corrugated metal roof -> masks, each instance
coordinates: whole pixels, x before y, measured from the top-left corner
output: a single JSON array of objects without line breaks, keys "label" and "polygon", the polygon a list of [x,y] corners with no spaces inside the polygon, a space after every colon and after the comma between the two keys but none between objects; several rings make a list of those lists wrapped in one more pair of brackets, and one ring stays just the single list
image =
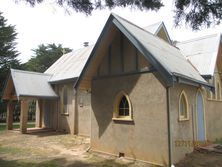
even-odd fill
[{"label": "corrugated metal roof", "polygon": [[93,45],[91,46],[85,47],[81,49],[68,53],[62,56],[50,67],[43,73],[47,74],[51,74],[52,76],[49,81],[50,82],[56,82],[65,80],[69,79],[73,79],[79,76],[92,50],[93,46]]},{"label": "corrugated metal roof", "polygon": [[113,15],[118,21],[126,30],[128,32],[146,49],[146,53],[145,55],[148,59],[153,58],[159,62],[166,71],[172,75],[177,76],[197,82],[202,83],[204,83],[208,85],[206,81],[202,78],[198,71],[191,65],[181,53],[180,50],[175,47],[170,45],[166,42],[162,40],[150,33],[139,27],[120,17],[114,14]]},{"label": "corrugated metal roof", "polygon": [[195,39],[187,41],[177,43],[176,46],[180,49],[182,54],[186,56],[186,57],[196,68],[200,73],[202,75],[211,75],[213,76],[216,63],[217,56],[219,48],[220,40],[220,34],[215,34],[211,35]]},{"label": "corrugated metal roof", "polygon": [[54,91],[53,90],[51,86],[48,82],[51,76],[51,75],[40,73],[26,71],[11,69],[11,74],[15,89],[17,97],[33,97],[50,98],[54,98],[58,97]]}]

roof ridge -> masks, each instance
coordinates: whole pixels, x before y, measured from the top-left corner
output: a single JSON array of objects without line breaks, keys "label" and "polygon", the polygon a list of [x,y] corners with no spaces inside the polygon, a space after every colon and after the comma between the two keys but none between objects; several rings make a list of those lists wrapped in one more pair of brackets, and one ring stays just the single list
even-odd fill
[{"label": "roof ridge", "polygon": [[153,34],[147,30],[144,29],[133,23],[129,21],[114,13],[110,13],[115,17],[116,16],[130,24],[131,24],[136,27],[145,32],[149,34],[162,41],[170,46],[174,47],[175,49],[179,50],[177,47],[172,44],[170,44],[164,40],[157,36]]},{"label": "roof ridge", "polygon": [[160,25],[164,22],[162,21],[160,21],[146,26],[144,28],[150,27],[156,25]]},{"label": "roof ridge", "polygon": [[196,38],[190,39],[184,41],[180,41],[176,44],[178,45],[187,43],[197,41],[211,37],[220,35],[220,33],[212,33],[214,34],[210,34],[203,36],[201,36]]},{"label": "roof ridge", "polygon": [[51,74],[42,73],[40,72],[28,71],[24,70],[14,69],[11,68],[10,70],[15,72],[26,73],[32,74],[41,75],[51,76]]}]

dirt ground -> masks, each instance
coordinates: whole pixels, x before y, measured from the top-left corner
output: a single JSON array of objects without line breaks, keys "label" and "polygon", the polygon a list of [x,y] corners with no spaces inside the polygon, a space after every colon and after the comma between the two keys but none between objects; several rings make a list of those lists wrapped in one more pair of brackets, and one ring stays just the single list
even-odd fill
[{"label": "dirt ground", "polygon": [[199,152],[196,151],[188,155],[184,158],[185,159],[179,162],[179,163],[174,166],[178,167],[222,167],[222,155],[221,153],[217,153],[211,152],[207,153]]},{"label": "dirt ground", "polygon": [[81,137],[73,135],[66,134],[49,131],[39,132],[34,132],[27,134],[22,134],[18,131],[2,131],[0,134],[0,167],[64,167],[128,167],[149,167],[153,166],[145,163],[138,162],[127,160],[122,158],[118,158],[106,155],[97,154],[90,152],[85,151],[89,148],[89,138]]},{"label": "dirt ground", "polygon": [[[67,167],[132,167],[152,167],[154,166],[145,163],[132,161],[121,158],[118,158],[106,155],[92,153],[86,151],[89,147],[89,138],[81,137],[73,135],[65,134],[49,131],[32,131],[32,133],[26,134],[20,134],[19,131],[0,131],[0,167]],[[190,154],[183,160],[179,163],[174,166],[178,167],[222,167],[222,154],[216,153],[204,153],[197,152]]]}]

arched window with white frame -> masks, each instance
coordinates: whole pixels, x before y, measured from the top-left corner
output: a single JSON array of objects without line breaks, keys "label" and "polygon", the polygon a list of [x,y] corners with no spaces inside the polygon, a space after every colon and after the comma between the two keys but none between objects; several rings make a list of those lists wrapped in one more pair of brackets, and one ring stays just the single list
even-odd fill
[{"label": "arched window with white frame", "polygon": [[132,107],[131,102],[128,95],[125,92],[121,91],[115,98],[114,104],[113,119],[116,120],[114,119],[127,120],[132,120]]},{"label": "arched window with white frame", "polygon": [[181,121],[185,120],[189,120],[189,108],[188,101],[185,91],[182,91],[179,98],[179,120]]}]

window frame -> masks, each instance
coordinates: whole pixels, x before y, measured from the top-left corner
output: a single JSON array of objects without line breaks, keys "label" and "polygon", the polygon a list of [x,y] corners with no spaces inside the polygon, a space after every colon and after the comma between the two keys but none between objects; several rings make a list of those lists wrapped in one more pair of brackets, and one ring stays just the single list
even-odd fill
[{"label": "window frame", "polygon": [[[62,87],[61,98],[61,115],[69,115],[68,102],[69,99],[68,98],[69,97],[68,93],[68,89],[67,85],[65,85]],[[68,104],[64,105],[64,95],[66,89],[66,95],[67,97],[66,96],[67,102],[67,103]],[[65,112],[65,108],[66,106],[66,110]]]},{"label": "window frame", "polygon": [[[130,99],[128,95],[129,94],[127,94],[123,91],[120,92],[115,96],[113,108],[113,116],[112,120],[130,121],[133,121],[132,108],[131,100]],[[129,115],[127,116],[123,116],[121,115],[120,117],[119,112],[119,106],[121,101],[123,97],[125,97],[128,103],[129,107]]]},{"label": "window frame", "polygon": [[219,81],[216,81],[216,98],[215,99],[219,101],[221,100],[221,86]]},{"label": "window frame", "polygon": [[[179,100],[179,106],[178,111],[179,119],[178,117],[179,121],[188,121],[189,119],[189,105],[187,96],[184,90],[180,93]],[[181,104],[182,100],[183,96],[185,101],[186,110],[184,115],[181,115]]]}]

